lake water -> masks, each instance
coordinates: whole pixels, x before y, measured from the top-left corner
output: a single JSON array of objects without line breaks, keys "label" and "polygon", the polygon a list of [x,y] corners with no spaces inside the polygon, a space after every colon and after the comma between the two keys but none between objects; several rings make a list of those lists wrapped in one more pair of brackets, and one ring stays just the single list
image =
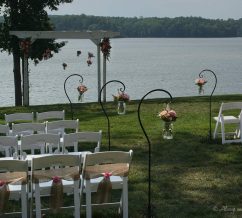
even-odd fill
[{"label": "lake water", "polygon": [[[111,57],[109,62],[107,62],[107,81],[115,79],[123,82],[126,86],[126,90],[132,99],[139,99],[150,90],[158,88],[167,90],[171,93],[173,97],[184,96],[193,96],[198,95],[198,87],[194,85],[194,81],[198,76],[199,72],[206,68],[212,70],[217,74],[218,82],[214,95],[227,94],[242,94],[242,38],[179,38],[125,38],[123,39],[111,39]],[[30,105],[64,103],[68,102],[64,92],[63,85],[66,78],[71,74],[76,73],[82,75],[84,79],[84,84],[89,88],[85,95],[85,102],[92,102],[97,101],[97,69],[96,58],[93,58],[93,65],[87,66],[87,53],[91,52],[96,56],[96,46],[89,40],[68,40],[67,44],[61,51],[52,58],[41,62],[36,66],[30,61]],[[0,84],[1,88],[0,95],[0,106],[14,106],[14,88],[12,67],[13,69],[12,57],[4,53],[0,53]],[[74,76],[67,81],[67,91],[73,102],[77,102],[78,95],[76,88],[78,84],[79,77]],[[210,94],[214,85],[214,79],[213,75],[209,73],[203,74],[208,81],[205,85],[205,95]],[[118,83],[114,83],[107,86],[107,99],[112,101],[112,94],[117,94],[117,89],[121,87]],[[161,97],[167,97],[165,93],[155,93],[146,98]],[[82,53],[78,58],[76,54],[76,50],[81,50]],[[63,62],[67,63],[67,67],[65,71],[62,66]]]}]

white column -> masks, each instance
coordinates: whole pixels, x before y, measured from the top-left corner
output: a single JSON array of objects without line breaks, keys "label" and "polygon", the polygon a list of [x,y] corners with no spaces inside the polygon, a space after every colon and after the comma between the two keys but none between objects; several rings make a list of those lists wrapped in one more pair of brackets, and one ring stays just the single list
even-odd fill
[{"label": "white column", "polygon": [[[103,85],[106,84],[106,58],[104,54],[103,57]],[[103,90],[103,102],[106,102],[106,86]]]}]

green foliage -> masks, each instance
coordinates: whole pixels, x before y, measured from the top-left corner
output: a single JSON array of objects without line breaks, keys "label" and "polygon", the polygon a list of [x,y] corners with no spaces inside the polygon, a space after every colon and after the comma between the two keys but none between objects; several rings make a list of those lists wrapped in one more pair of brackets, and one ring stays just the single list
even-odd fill
[{"label": "green foliage", "polygon": [[84,14],[80,15],[49,16],[52,22],[53,22],[57,30],[104,30],[119,31],[122,37],[234,37],[241,36],[241,20],[235,20],[231,19],[225,20],[217,19],[215,20],[211,19],[207,19],[199,17],[187,17],[165,18],[159,18],[155,17],[145,18],[141,17],[139,18],[135,17],[131,18],[119,17],[112,17],[90,16]]},{"label": "green foliage", "polygon": [[[9,35],[9,30],[17,30],[22,31],[26,30],[37,31],[44,31],[53,30],[53,26],[50,21],[50,20],[46,11],[46,6],[52,10],[57,10],[57,6],[65,2],[70,2],[73,0],[57,0],[53,1],[47,0],[21,0],[14,1],[10,0],[2,0],[0,3],[0,9],[2,9],[4,15],[1,21],[0,26],[1,30],[0,37],[0,48],[2,48],[2,51],[8,51],[9,53],[13,53],[13,46],[16,46],[11,39],[16,38]],[[42,60],[44,52],[48,49],[55,52],[58,52],[60,48],[64,46],[64,42],[60,43],[56,43],[53,39],[38,39],[32,44],[29,56],[32,59],[37,59]]]},{"label": "green foliage", "polygon": [[[157,117],[157,113],[163,108],[164,99],[145,100],[141,106],[141,118],[144,126],[151,141],[152,164],[151,173],[151,188],[152,192],[151,199],[152,204],[154,204],[156,217],[173,217],[186,218],[190,217],[203,218],[216,218],[237,217],[241,217],[241,212],[226,212],[221,209],[227,205],[229,209],[237,208],[241,210],[242,174],[241,176],[242,162],[242,157],[241,144],[230,144],[222,145],[220,139],[210,142],[207,141],[207,137],[209,125],[209,96],[200,97],[174,98],[171,108],[176,110],[178,118],[174,124],[174,130],[175,132],[173,140],[164,140],[161,135],[162,129],[162,121]],[[131,218],[140,218],[147,211],[148,175],[148,145],[140,127],[137,116],[138,101],[130,101],[127,105],[127,114],[118,116],[116,110],[117,105],[113,101],[103,104],[109,115],[111,127],[111,150],[120,150],[127,151],[131,148],[134,152],[133,159],[129,176],[129,213]],[[85,103],[83,104],[74,104],[74,119],[79,118],[81,131],[98,131],[100,128],[103,132],[103,138],[101,147],[101,151],[108,151],[107,128],[107,121],[98,103]],[[0,123],[4,122],[4,113],[24,112],[35,111],[60,110],[65,109],[67,119],[71,119],[70,108],[68,104],[61,104],[57,105],[48,105],[25,107],[10,107],[0,108]],[[241,101],[241,95],[228,96],[214,96],[212,104],[212,116],[217,116],[221,101]],[[116,209],[94,209],[94,217],[119,217]],[[72,217],[72,212],[63,212],[63,217]],[[82,217],[85,217],[85,213],[82,209]],[[212,127],[213,129],[215,124],[213,121]],[[221,211],[215,211],[216,208]]]}]

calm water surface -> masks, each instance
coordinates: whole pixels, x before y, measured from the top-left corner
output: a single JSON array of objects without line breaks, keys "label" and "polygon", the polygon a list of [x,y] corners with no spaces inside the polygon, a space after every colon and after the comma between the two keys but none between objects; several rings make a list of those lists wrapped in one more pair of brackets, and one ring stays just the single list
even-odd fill
[{"label": "calm water surface", "polygon": [[[126,89],[132,99],[139,99],[145,94],[152,89],[158,88],[165,89],[171,93],[173,97],[184,96],[191,96],[198,95],[198,90],[193,81],[198,77],[199,72],[204,69],[211,69],[216,73],[218,80],[218,84],[214,94],[242,94],[242,38],[186,39],[177,38],[137,39],[129,39],[111,39],[111,57],[109,62],[107,62],[107,81],[114,79],[120,80],[126,85]],[[90,102],[97,101],[97,73],[96,58],[93,58],[93,64],[88,67],[86,63],[88,51],[96,54],[96,46],[89,40],[68,40],[67,45],[57,54],[50,60],[43,61],[36,66],[30,61],[30,105],[62,103],[68,102],[64,92],[63,85],[66,78],[73,73],[81,74],[84,79],[84,83],[89,89],[85,94],[85,101]],[[12,67],[13,69],[12,57],[4,53],[0,53],[0,84],[1,88],[0,97],[0,106],[10,106],[14,105],[14,88]],[[78,96],[76,88],[78,84],[78,77],[73,77],[67,81],[67,90],[73,102],[77,102]],[[205,76],[208,82],[205,86],[205,95],[211,93],[214,83],[214,78],[212,74],[206,72]],[[112,94],[116,94],[119,84],[111,84],[107,86],[107,99],[112,100]],[[149,98],[158,97],[166,97],[165,93],[156,93],[149,96]],[[76,50],[81,50],[82,54],[78,57],[76,55]],[[68,65],[65,71],[62,64],[64,61]]]}]

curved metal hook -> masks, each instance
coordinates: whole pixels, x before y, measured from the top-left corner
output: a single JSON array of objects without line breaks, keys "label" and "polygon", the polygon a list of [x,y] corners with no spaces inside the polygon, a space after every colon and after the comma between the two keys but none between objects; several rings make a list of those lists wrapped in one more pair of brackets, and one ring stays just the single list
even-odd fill
[{"label": "curved metal hook", "polygon": [[151,93],[158,91],[167,93],[168,94],[170,98],[170,102],[173,100],[172,96],[168,91],[161,89],[155,89],[150,91],[142,97],[139,103],[138,108],[138,117],[139,123],[146,138],[149,146],[149,157],[148,162],[149,160],[148,171],[148,182],[149,180],[148,189],[148,217],[153,217],[151,209],[152,208],[151,203],[151,144],[148,136],[145,130],[141,121],[140,114],[140,108],[142,103],[146,96],[150,94]]},{"label": "curved metal hook", "polygon": [[66,78],[64,82],[64,89],[66,96],[68,99],[70,103],[71,112],[72,116],[72,121],[73,119],[73,110],[72,103],[66,91],[66,83],[69,78],[73,76],[78,76],[82,79],[79,80],[80,83],[83,83],[83,77],[81,75],[77,74],[72,74]]},{"label": "curved metal hook", "polygon": [[212,73],[215,79],[215,82],[214,87],[210,95],[209,100],[209,106],[210,110],[209,117],[209,137],[210,141],[212,140],[212,136],[211,123],[211,118],[212,120],[211,115],[212,111],[211,106],[212,96],[216,88],[217,84],[217,77],[215,73],[214,72],[214,71],[207,69],[202,70],[199,74],[199,77],[202,78],[203,78],[203,74],[206,72],[208,72]]},{"label": "curved metal hook", "polygon": [[124,83],[118,80],[112,80],[107,82],[102,86],[102,87],[99,93],[99,102],[106,117],[108,122],[108,138],[109,152],[110,150],[110,145],[111,147],[110,140],[110,121],[108,115],[105,110],[103,106],[103,104],[101,100],[101,95],[103,90],[109,83],[116,82],[122,84],[123,88],[118,89],[122,92],[126,91],[125,90],[125,86]]}]

